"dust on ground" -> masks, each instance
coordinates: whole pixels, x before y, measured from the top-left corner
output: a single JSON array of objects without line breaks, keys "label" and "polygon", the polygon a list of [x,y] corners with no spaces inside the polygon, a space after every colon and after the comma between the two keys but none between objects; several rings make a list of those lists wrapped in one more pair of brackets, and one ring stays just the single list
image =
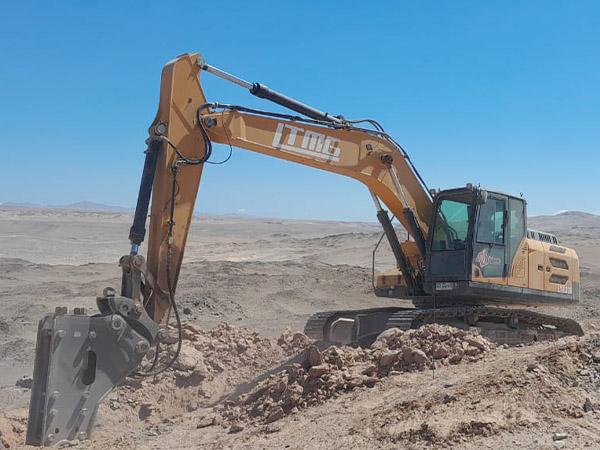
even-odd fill
[{"label": "dust on ground", "polygon": [[[597,334],[600,292],[600,218],[569,214],[536,219],[535,228],[557,233],[562,241],[578,250],[581,260],[583,300],[574,308],[538,309],[581,321],[587,336],[516,348],[494,347],[475,333],[435,326],[408,332],[388,331],[369,348],[327,347],[310,341],[299,331],[309,315],[319,310],[347,309],[398,304],[395,300],[373,298],[370,286],[370,256],[380,232],[371,224],[204,217],[194,221],[177,297],[187,314],[182,357],[171,371],[154,378],[129,380],[102,403],[93,441],[79,443],[79,447],[92,449],[217,448],[448,448],[594,448],[600,446],[600,339]],[[0,284],[3,306],[0,316],[0,448],[19,448],[24,440],[29,389],[14,384],[24,375],[31,374],[37,320],[56,306],[86,306],[93,309],[95,296],[106,286],[119,286],[117,260],[127,235],[131,217],[119,214],[0,211]],[[384,251],[378,264],[385,267],[387,255]]]}]

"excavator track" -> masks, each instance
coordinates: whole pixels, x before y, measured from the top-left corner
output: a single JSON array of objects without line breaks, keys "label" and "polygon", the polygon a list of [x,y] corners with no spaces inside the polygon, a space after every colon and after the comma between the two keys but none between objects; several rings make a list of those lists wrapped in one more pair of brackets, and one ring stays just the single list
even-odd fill
[{"label": "excavator track", "polygon": [[426,324],[433,323],[450,325],[460,328],[475,327],[489,340],[502,344],[514,345],[544,340],[551,340],[570,335],[581,336],[583,331],[580,325],[574,320],[538,313],[524,309],[512,309],[482,306],[456,306],[448,307],[419,309],[409,308],[378,308],[358,310],[319,312],[309,318],[305,327],[305,333],[312,339],[355,345],[368,345],[380,333],[387,329],[398,328],[403,330],[416,329]]}]

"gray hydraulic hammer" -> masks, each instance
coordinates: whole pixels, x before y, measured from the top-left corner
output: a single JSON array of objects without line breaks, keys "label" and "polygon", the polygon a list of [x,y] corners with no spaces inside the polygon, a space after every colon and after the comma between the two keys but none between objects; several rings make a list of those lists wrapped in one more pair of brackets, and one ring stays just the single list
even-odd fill
[{"label": "gray hydraulic hammer", "polygon": [[54,314],[49,314],[39,322],[26,444],[37,446],[59,446],[77,440],[89,439],[95,420],[100,402],[126,377],[134,372],[152,346],[168,338],[168,330],[151,319],[141,303],[130,298],[117,296],[114,290],[107,288],[97,302],[100,313],[93,316],[87,316],[82,308],[75,308],[72,314],[68,314],[66,308],[58,308]]}]

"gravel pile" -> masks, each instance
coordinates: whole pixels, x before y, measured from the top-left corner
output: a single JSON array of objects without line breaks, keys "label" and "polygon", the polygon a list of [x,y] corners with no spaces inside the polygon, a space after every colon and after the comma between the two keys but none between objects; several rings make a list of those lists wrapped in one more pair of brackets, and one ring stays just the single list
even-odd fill
[{"label": "gravel pile", "polygon": [[[183,324],[182,347],[178,358],[170,369],[156,377],[140,378],[127,378],[124,384],[110,394],[101,413],[101,420],[112,423],[124,423],[138,419],[150,424],[156,424],[179,415],[183,412],[192,412],[209,408],[231,393],[239,385],[253,380],[258,376],[273,367],[285,362],[308,346],[311,341],[302,333],[294,333],[288,329],[278,338],[267,338],[246,329],[225,324],[221,324],[210,330],[202,330],[191,324]],[[176,331],[171,331],[171,337],[167,342],[168,346],[159,356],[157,370],[164,366],[173,358],[176,347]],[[147,361],[152,361],[154,352],[150,350]],[[149,362],[144,369],[149,371]]]},{"label": "gravel pile", "polygon": [[[190,324],[183,324],[183,343],[179,356],[173,366],[175,370],[175,376],[183,378],[198,376],[204,379],[226,371],[254,368],[261,369],[275,361],[279,360],[297,352],[309,345],[310,341],[303,333],[293,333],[288,329],[277,339],[261,337],[258,333],[241,328],[225,324],[221,324],[214,328],[206,331],[201,330]],[[171,345],[170,351],[161,357],[162,363],[170,360],[175,351],[175,345]],[[176,332],[171,332],[170,344],[174,344],[176,340]],[[154,354],[150,353],[150,360]]]},{"label": "gravel pile", "polygon": [[475,331],[466,331],[442,325],[428,325],[416,330],[403,331],[399,329],[390,329],[381,334],[370,348],[336,347],[332,346],[323,351],[312,345],[305,350],[300,362],[292,364],[260,383],[248,393],[240,396],[237,401],[224,404],[220,409],[219,414],[236,429],[240,428],[239,423],[246,421],[274,422],[289,414],[321,403],[344,392],[361,386],[372,387],[383,377],[409,371],[422,370],[441,364],[454,364],[477,361],[485,356],[495,345],[486,340]]}]

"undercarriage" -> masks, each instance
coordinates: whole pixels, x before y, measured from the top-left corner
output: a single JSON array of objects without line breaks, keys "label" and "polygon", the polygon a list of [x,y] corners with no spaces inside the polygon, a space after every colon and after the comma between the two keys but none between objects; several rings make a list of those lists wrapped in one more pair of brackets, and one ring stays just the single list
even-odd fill
[{"label": "undercarriage", "polygon": [[525,309],[513,309],[483,306],[448,306],[435,308],[405,308],[399,307],[323,312],[316,313],[309,318],[305,327],[305,334],[314,340],[351,345],[369,345],[382,332],[391,328],[398,328],[404,330],[417,329],[423,325],[432,323],[448,325],[460,328],[477,328],[481,334],[493,342],[511,345],[556,339],[568,335],[583,336],[583,331],[580,325],[574,320],[538,313]]}]

